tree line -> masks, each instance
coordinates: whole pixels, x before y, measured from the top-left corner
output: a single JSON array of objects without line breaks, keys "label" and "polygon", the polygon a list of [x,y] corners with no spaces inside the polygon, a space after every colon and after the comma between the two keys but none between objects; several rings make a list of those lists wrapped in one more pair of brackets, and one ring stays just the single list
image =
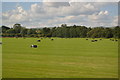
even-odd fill
[{"label": "tree line", "polygon": [[14,28],[10,28],[6,26],[1,26],[0,30],[1,28],[2,30],[2,37],[53,37],[68,38],[120,38],[120,26],[110,27],[97,27],[93,28],[84,26],[72,25],[74,26],[68,26],[65,24],[63,24],[59,27],[55,27],[47,28],[49,27],[39,28],[26,28],[17,23],[18,24],[14,24],[13,27]]}]

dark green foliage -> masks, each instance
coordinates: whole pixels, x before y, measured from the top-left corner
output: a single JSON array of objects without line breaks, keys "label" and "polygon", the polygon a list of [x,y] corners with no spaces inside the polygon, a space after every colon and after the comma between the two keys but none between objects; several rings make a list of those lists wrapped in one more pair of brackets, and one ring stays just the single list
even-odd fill
[{"label": "dark green foliage", "polygon": [[12,28],[10,29],[9,29],[5,32],[9,34],[14,34],[15,32],[16,31]]},{"label": "dark green foliage", "polygon": [[7,26],[2,26],[2,36],[5,37],[54,37],[69,38],[77,38],[75,37],[84,38],[86,37],[91,38],[120,38],[120,27],[118,26],[110,28],[100,27],[91,28],[91,27],[88,28],[84,26],[72,25],[74,26],[67,26],[67,24],[62,24],[61,27],[57,27],[49,28],[45,27],[40,29],[34,28],[28,29],[24,27],[21,26],[21,24],[15,24],[14,23],[13,28],[5,27]]},{"label": "dark green foliage", "polygon": [[51,37],[50,28],[46,28],[46,27],[42,29],[42,33],[44,34],[44,37]]},{"label": "dark green foliage", "polygon": [[15,24],[14,23],[13,28],[15,31],[15,33],[20,33],[22,28],[21,24]]},{"label": "dark green foliage", "polygon": [[87,36],[93,38],[97,38],[104,37],[104,28],[100,27],[96,27],[98,28],[94,28],[90,30],[87,34]]},{"label": "dark green foliage", "polygon": [[108,28],[107,27],[104,31],[105,35],[105,38],[112,38],[113,36],[113,34],[112,29]]},{"label": "dark green foliage", "polygon": [[25,28],[21,28],[20,35],[21,33],[22,37],[26,37],[25,36],[27,33],[27,29]]},{"label": "dark green foliage", "polygon": [[10,29],[10,28],[6,26],[2,26],[2,33],[5,33],[6,31],[6,30]]},{"label": "dark green foliage", "polygon": [[120,38],[120,26],[116,26],[113,30],[113,34],[114,38]]}]

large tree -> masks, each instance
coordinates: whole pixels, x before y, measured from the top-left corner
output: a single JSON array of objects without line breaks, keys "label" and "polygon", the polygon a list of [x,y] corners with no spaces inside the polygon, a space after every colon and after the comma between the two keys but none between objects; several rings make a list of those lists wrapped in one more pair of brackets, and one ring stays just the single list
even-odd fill
[{"label": "large tree", "polygon": [[13,29],[14,29],[16,33],[20,33],[22,28],[21,24],[16,23],[16,24],[13,25]]},{"label": "large tree", "polygon": [[113,34],[114,38],[120,38],[120,26],[116,26],[113,30]]}]

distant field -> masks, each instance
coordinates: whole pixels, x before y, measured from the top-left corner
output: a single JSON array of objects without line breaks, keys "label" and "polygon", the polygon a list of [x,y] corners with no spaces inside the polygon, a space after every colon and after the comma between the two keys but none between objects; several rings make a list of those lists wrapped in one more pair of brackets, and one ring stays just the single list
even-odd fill
[{"label": "distant field", "polygon": [[[27,39],[19,38],[3,38],[2,51],[3,49],[3,78],[117,78],[118,76],[118,42],[111,41],[108,39],[99,40],[99,38],[97,42],[91,42],[91,39],[87,40],[84,38],[73,38],[69,39],[56,38],[52,41],[48,38],[44,39],[40,42],[37,42],[38,38],[25,38]],[[29,47],[33,44],[37,44],[38,46],[38,48],[33,48]]]}]

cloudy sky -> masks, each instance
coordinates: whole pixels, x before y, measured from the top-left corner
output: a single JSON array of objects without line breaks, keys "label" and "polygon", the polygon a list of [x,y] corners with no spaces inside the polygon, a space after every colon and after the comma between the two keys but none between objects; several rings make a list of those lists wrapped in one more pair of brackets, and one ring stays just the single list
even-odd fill
[{"label": "cloudy sky", "polygon": [[84,25],[89,27],[89,26],[93,27],[102,26],[108,27],[109,25],[110,27],[117,26],[118,22],[118,3],[116,2],[3,2],[2,5],[2,24],[7,26],[12,27],[14,23],[19,23],[26,27],[30,28],[41,27],[49,27],[60,26],[61,24],[74,25],[74,24],[79,25]]}]

